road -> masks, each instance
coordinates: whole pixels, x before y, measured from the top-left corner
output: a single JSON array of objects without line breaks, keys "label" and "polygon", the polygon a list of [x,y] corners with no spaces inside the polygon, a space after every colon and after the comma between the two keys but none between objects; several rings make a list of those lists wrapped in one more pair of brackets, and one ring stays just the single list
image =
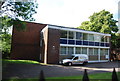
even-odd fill
[{"label": "road", "polygon": [[31,64],[8,64],[3,67],[3,73],[2,71],[3,77],[3,79],[14,78],[35,78],[39,77],[40,71],[43,70],[44,72],[44,76],[47,77],[55,77],[70,76],[82,75],[84,71],[84,69],[87,69],[88,74],[96,73],[107,72],[112,72],[114,67],[116,68],[116,71],[120,71],[120,66],[119,68],[120,62],[107,62],[105,63],[91,63],[84,66],[82,65],[70,66],[54,65],[47,65]]}]

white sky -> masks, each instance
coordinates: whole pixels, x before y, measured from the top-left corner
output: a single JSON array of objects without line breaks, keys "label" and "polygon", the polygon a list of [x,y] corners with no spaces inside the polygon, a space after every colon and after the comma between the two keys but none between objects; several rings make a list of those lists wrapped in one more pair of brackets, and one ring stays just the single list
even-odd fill
[{"label": "white sky", "polygon": [[39,5],[37,10],[37,14],[33,16],[36,20],[35,22],[47,24],[59,25],[61,26],[72,27],[76,27],[80,26],[82,22],[88,20],[88,17],[94,13],[94,12],[98,12],[104,9],[111,12],[112,14],[113,12],[114,18],[114,19],[118,20],[118,3],[120,0],[37,0]]}]

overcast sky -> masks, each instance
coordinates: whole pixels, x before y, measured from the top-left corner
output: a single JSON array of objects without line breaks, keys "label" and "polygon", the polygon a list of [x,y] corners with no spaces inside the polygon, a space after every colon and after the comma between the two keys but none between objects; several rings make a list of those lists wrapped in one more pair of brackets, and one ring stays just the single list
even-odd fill
[{"label": "overcast sky", "polygon": [[112,14],[113,12],[114,19],[118,20],[118,3],[120,0],[37,0],[39,5],[37,10],[37,14],[33,16],[36,20],[35,22],[47,24],[59,25],[61,26],[72,27],[76,27],[80,26],[81,22],[88,20],[88,17],[94,13],[94,12],[98,12],[104,9],[111,12]]}]

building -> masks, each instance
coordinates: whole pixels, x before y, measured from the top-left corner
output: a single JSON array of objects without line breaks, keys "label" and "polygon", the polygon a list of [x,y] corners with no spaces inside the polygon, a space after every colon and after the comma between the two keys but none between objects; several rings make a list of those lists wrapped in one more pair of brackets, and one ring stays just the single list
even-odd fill
[{"label": "building", "polygon": [[47,24],[43,24],[27,22],[27,27],[26,31],[22,32],[18,32],[14,27],[13,32],[12,47],[12,51],[11,58],[14,59],[28,59],[40,61],[46,63],[51,63],[56,64],[63,59],[68,57],[72,55],[73,54],[87,54],[89,57],[89,62],[106,62],[110,60],[110,36],[112,35],[108,34],[101,33],[90,31],[86,31],[81,29],[66,27],[53,25]]}]

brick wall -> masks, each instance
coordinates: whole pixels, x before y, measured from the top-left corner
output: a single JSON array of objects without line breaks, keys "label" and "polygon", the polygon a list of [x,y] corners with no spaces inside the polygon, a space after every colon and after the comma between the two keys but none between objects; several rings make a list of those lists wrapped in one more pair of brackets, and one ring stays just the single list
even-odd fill
[{"label": "brick wall", "polygon": [[27,22],[26,27],[26,31],[17,31],[14,25],[13,29],[12,42],[11,57],[9,58],[14,59],[22,59],[35,60],[39,61],[40,53],[40,31],[46,26],[45,24],[41,24],[35,23]]}]

